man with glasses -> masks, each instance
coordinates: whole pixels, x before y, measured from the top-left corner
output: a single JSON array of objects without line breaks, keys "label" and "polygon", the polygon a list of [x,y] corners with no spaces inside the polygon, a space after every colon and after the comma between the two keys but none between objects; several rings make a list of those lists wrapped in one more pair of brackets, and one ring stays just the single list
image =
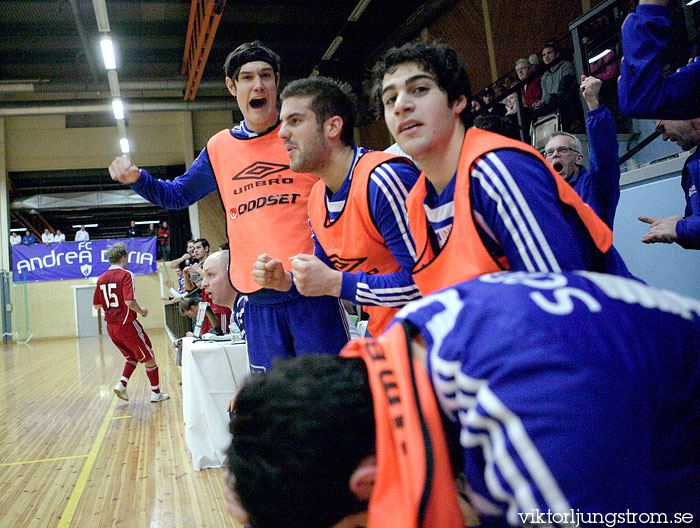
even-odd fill
[{"label": "man with glasses", "polygon": [[620,196],[620,174],[616,126],[611,111],[599,103],[598,96],[603,81],[593,77],[582,76],[581,90],[589,110],[586,124],[590,148],[589,159],[590,169],[585,169],[581,142],[573,135],[563,132],[555,132],[546,144],[544,153],[547,160],[554,168],[574,189],[579,195],[612,230],[615,212]]},{"label": "man with glasses", "polygon": [[[700,152],[696,149],[695,153],[690,156],[683,167],[681,185],[684,191],[686,202],[685,215],[681,216],[676,215],[660,219],[643,216],[638,216],[639,220],[650,225],[648,232],[642,237],[641,241],[648,244],[661,242],[666,243],[671,243],[675,242],[685,249],[700,249],[700,195],[697,190],[700,186]],[[662,133],[664,142],[670,140],[677,143],[684,151],[700,146],[700,119],[693,120],[677,121],[669,120],[655,121],[658,130]]]}]

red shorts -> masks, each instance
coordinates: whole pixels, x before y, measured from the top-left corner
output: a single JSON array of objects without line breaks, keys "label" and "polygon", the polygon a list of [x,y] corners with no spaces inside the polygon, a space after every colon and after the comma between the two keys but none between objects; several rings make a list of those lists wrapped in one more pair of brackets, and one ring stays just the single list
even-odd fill
[{"label": "red shorts", "polygon": [[143,363],[153,360],[152,347],[150,340],[143,328],[136,319],[130,323],[123,325],[112,323],[107,323],[107,327],[108,333],[114,344],[121,352],[126,359]]}]

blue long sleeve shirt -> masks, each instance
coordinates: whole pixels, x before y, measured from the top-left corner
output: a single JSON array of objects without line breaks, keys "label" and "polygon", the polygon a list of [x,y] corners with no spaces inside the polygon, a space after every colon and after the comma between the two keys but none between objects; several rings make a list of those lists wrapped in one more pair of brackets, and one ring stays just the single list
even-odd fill
[{"label": "blue long sleeve shirt", "polygon": [[615,213],[620,196],[620,174],[616,126],[612,114],[603,104],[600,107],[589,112],[586,122],[590,148],[589,158],[590,170],[582,167],[579,173],[568,182],[579,195],[612,230]]},{"label": "blue long sleeve shirt", "polygon": [[[527,153],[512,149],[502,149],[488,154],[476,163],[470,174],[470,188],[472,212],[481,240],[495,260],[505,255],[512,270],[552,272],[585,269],[632,277],[620,255],[613,247],[605,255],[601,255],[574,209],[566,206],[558,198],[556,183],[545,165]],[[428,193],[424,204],[428,221],[436,236],[437,243],[442,246],[450,234],[454,212],[455,177],[439,196],[428,181]]]},{"label": "blue long sleeve shirt", "polygon": [[698,191],[700,188],[700,152],[696,151],[685,163],[682,174],[682,187],[684,191],[686,200],[685,217],[676,224],[676,230],[678,238],[678,244],[687,249],[700,249],[700,195]]},{"label": "blue long sleeve shirt", "polygon": [[[405,204],[406,196],[417,180],[420,172],[410,164],[402,162],[388,162],[380,165],[371,174],[368,189],[369,209],[376,226],[386,245],[401,268],[396,272],[384,274],[369,274],[362,271],[342,273],[341,298],[360,304],[399,307],[421,295],[410,273],[416,258],[415,246],[409,230]],[[338,191],[334,193],[326,189],[326,209],[331,222],[336,221],[341,214],[350,191],[353,171],[358,160],[368,150],[355,147],[355,156],[348,175]],[[330,267],[334,267],[315,236],[315,255]]]},{"label": "blue long sleeve shirt", "polygon": [[623,113],[632,117],[682,120],[700,117],[700,57],[695,57],[693,61],[670,75],[664,77],[663,70],[671,27],[668,7],[661,5],[639,5],[634,13],[629,15],[622,26],[623,58],[621,65],[621,75],[618,82],[619,104]]}]

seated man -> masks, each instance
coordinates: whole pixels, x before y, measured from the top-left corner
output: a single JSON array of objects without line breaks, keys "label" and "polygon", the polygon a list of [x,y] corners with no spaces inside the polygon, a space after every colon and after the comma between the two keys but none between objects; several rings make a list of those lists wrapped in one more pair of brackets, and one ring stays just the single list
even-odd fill
[{"label": "seated man", "polygon": [[574,66],[572,62],[565,60],[559,60],[560,52],[553,44],[546,44],[542,51],[543,62],[546,68],[541,78],[542,98],[540,103],[535,103],[532,107],[539,110],[539,115],[544,115],[555,112],[559,113],[564,131],[581,132],[578,127],[582,128],[582,110],[579,98]]},{"label": "seated man", "polygon": [[[535,75],[525,83],[521,90],[522,99],[525,106],[530,107],[540,102],[542,97],[541,76]],[[519,81],[524,81],[530,77],[534,72],[536,68],[531,65],[530,64],[527,59],[522,58],[516,61],[514,68]]]},{"label": "seated man", "polygon": [[700,249],[700,195],[698,191],[700,187],[700,152],[696,149],[700,144],[700,119],[681,121],[662,120],[655,121],[658,130],[662,132],[664,141],[670,140],[677,143],[684,151],[696,148],[695,152],[687,159],[683,167],[681,185],[685,194],[686,204],[684,216],[676,215],[661,219],[639,216],[639,220],[650,225],[648,232],[644,235],[641,241],[648,244],[661,242],[666,243],[671,243],[675,242],[685,249]]},{"label": "seated man", "polygon": [[217,305],[231,309],[230,331],[233,333],[238,332],[243,339],[245,336],[243,321],[243,314],[247,298],[235,290],[228,279],[229,250],[223,250],[214,253],[207,258],[202,266],[203,272],[202,288],[209,298]]},{"label": "seated man", "polygon": [[483,526],[584,525],[636,524],[640,514],[665,516],[671,522],[691,522],[700,516],[700,367],[699,362],[700,302],[622,278],[589,272],[547,273],[508,272],[482,276],[406,305],[388,331],[377,340],[356,340],[347,346],[340,357],[306,357],[281,362],[264,375],[250,379],[236,398],[229,455],[228,508],[239,520],[260,528],[289,526],[342,527],[460,528],[463,524],[451,471],[459,475],[460,486]]},{"label": "seated man", "polygon": [[466,110],[469,97],[466,69],[454,49],[441,45],[412,42],[389,50],[374,68],[375,98],[382,109],[389,130],[401,148],[416,160],[423,172],[408,196],[406,204],[411,232],[419,257],[412,271],[414,280],[423,295],[479,275],[504,269],[534,271],[589,270],[631,276],[620,256],[612,246],[612,231],[552,168],[536,150],[524,143],[470,127],[470,118]]},{"label": "seated man", "polygon": [[586,125],[590,147],[589,158],[590,170],[583,166],[584,159],[581,142],[574,136],[565,132],[555,132],[545,146],[545,157],[553,167],[574,189],[579,195],[612,230],[615,213],[620,196],[620,173],[616,125],[612,113],[605,106],[600,104],[598,97],[602,82],[599,78],[582,76],[581,89],[589,110]]}]

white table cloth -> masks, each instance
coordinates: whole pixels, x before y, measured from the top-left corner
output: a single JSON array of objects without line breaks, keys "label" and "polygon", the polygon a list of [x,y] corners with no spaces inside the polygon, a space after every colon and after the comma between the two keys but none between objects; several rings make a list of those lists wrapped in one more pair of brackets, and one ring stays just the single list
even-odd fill
[{"label": "white table cloth", "polygon": [[190,449],[195,470],[211,467],[222,467],[225,463],[226,452],[230,444],[229,416],[226,410],[228,400],[233,396],[250,373],[246,343],[216,342],[184,337],[183,341],[182,374],[183,410],[185,425],[185,438]]}]

